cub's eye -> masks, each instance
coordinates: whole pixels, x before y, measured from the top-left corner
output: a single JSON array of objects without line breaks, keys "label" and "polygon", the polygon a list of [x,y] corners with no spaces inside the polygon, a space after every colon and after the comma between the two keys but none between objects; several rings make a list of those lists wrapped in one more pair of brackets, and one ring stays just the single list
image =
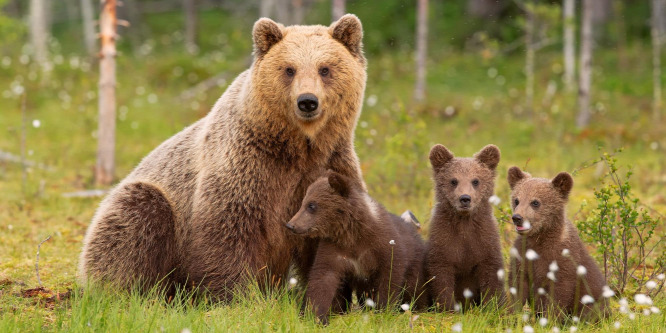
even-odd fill
[{"label": "cub's eye", "polygon": [[329,72],[329,68],[328,67],[324,67],[319,70],[319,74],[322,76],[328,76]]},{"label": "cub's eye", "polygon": [[295,75],[295,70],[293,68],[289,67],[287,68],[286,69],[286,74],[291,77]]},{"label": "cub's eye", "polygon": [[519,200],[518,199],[514,199],[514,205],[516,208],[519,204]]},{"label": "cub's eye", "polygon": [[316,211],[317,207],[316,203],[312,202],[310,202],[309,204],[308,202],[307,209],[310,213],[314,213]]},{"label": "cub's eye", "polygon": [[530,203],[532,207],[537,208],[540,206],[540,202],[536,200],[534,200]]},{"label": "cub's eye", "polygon": [[479,184],[480,183],[478,179],[474,179],[472,182],[472,185],[475,187],[477,187]]},{"label": "cub's eye", "polygon": [[456,179],[452,179],[450,183],[451,183],[452,186],[457,186],[458,184],[458,180]]}]

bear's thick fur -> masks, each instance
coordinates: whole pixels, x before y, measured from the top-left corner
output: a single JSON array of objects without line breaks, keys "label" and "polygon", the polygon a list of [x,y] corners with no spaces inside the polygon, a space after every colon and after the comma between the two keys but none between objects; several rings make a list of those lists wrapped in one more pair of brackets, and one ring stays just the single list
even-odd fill
[{"label": "bear's thick fur", "polygon": [[[563,319],[565,314],[571,314],[592,320],[608,313],[609,308],[606,299],[603,295],[605,280],[600,270],[580,239],[576,228],[565,216],[566,203],[573,185],[573,178],[567,172],[562,172],[552,179],[534,178],[514,166],[508,170],[508,181],[512,190],[511,196],[513,212],[512,220],[519,234],[513,246],[509,282],[511,293],[519,301],[515,305],[519,308],[528,301],[534,304],[537,312],[547,314],[551,317]],[[585,295],[593,297],[594,303],[583,304],[582,300]],[[584,270],[577,272],[578,265],[584,266]]]},{"label": "bear's thick fur", "polygon": [[222,299],[229,299],[231,288],[251,277],[260,281],[283,281],[293,258],[303,271],[310,265],[316,244],[290,234],[283,226],[297,211],[308,186],[328,168],[362,183],[359,163],[353,147],[354,130],[361,110],[366,79],[366,62],[362,52],[362,26],[356,15],[346,15],[330,26],[283,26],[265,18],[258,20],[253,27],[254,61],[250,69],[239,75],[216,103],[208,115],[166,141],[149,154],[101,203],[86,234],[79,264],[80,280],[91,278],[127,287],[134,285],[151,286],[161,279],[167,284],[182,283],[200,285]]},{"label": "bear's thick fur", "polygon": [[345,309],[352,302],[352,291],[356,291],[358,300],[373,299],[380,308],[398,300],[408,303],[413,302],[416,308],[425,308],[428,302],[423,286],[425,282],[422,267],[425,251],[425,245],[414,224],[388,212],[383,206],[373,200],[361,186],[350,179],[334,172],[330,172],[327,176],[319,178],[308,188],[300,210],[286,225],[292,232],[306,237],[319,239],[319,245],[307,283],[306,300],[322,323],[328,323],[328,313],[332,307]]},{"label": "bear's thick fur", "polygon": [[426,277],[433,280],[429,282],[430,294],[438,308],[449,311],[453,310],[456,303],[484,302],[493,297],[498,297],[503,300],[503,281],[498,278],[498,270],[504,269],[498,228],[489,199],[494,194],[494,181],[496,174],[496,168],[500,160],[500,150],[494,145],[486,146],[472,158],[457,158],[443,145],[436,145],[431,149],[430,156],[434,176],[436,205],[433,209],[430,236],[427,247],[426,264]]}]

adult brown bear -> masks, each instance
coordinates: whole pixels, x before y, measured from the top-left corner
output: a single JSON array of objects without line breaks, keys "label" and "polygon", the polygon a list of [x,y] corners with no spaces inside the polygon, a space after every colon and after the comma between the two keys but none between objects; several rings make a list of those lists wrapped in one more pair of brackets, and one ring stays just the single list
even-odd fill
[{"label": "adult brown bear", "polygon": [[137,285],[148,287],[157,282],[199,284],[221,299],[229,299],[232,288],[252,277],[260,281],[283,281],[292,260],[306,273],[314,253],[314,245],[290,234],[283,226],[298,210],[307,187],[328,168],[362,182],[359,164],[353,146],[354,129],[361,110],[366,79],[366,61],[362,52],[362,25],[355,15],[346,15],[330,26],[283,26],[265,18],[258,20],[253,27],[254,61],[251,68],[238,76],[214,106],[208,115],[166,141],[147,156],[101,203],[86,234],[79,264],[79,276],[82,281],[90,278],[126,287]]}]

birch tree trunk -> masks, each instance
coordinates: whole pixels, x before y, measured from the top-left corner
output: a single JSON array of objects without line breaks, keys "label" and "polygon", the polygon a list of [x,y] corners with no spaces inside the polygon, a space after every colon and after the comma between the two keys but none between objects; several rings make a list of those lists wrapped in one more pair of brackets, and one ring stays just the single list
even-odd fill
[{"label": "birch tree trunk", "polygon": [[564,83],[567,91],[574,91],[575,69],[575,0],[564,0],[563,6],[564,46]]},{"label": "birch tree trunk", "polygon": [[534,95],[534,59],[535,55],[534,44],[535,17],[533,11],[532,1],[526,1],[525,5],[526,15],[525,41],[526,47],[525,76],[526,74],[525,101],[525,107],[529,114],[532,114]]},{"label": "birch tree trunk", "polygon": [[260,6],[260,17],[265,17],[270,18],[273,16],[274,12],[275,4],[275,0],[262,0]]},{"label": "birch tree trunk", "polygon": [[428,16],[428,0],[418,0],[417,6],[417,16],[416,49],[416,80],[414,92],[414,100],[419,103],[423,102],[425,100],[426,80],[426,62],[427,56]]},{"label": "birch tree trunk", "polygon": [[116,51],[115,43],[117,22],[116,17],[116,0],[105,0],[100,19],[100,29],[101,49],[99,91],[99,119],[97,160],[95,172],[95,178],[97,185],[106,186],[112,184],[115,165],[115,116],[116,102],[115,97],[116,75],[116,65],[115,61]]},{"label": "birch tree trunk", "polygon": [[197,19],[196,0],[183,0],[183,7],[185,15],[185,46],[187,51],[191,54],[197,53],[198,46],[196,41],[197,35]]},{"label": "birch tree trunk", "polygon": [[590,110],[589,110],[592,73],[593,27],[593,2],[597,0],[583,0],[582,26],[581,33],[580,69],[578,102],[579,110],[576,122],[577,127],[580,129],[587,127],[590,120]]},{"label": "birch tree trunk", "polygon": [[35,59],[43,70],[48,58],[48,31],[47,26],[48,26],[45,0],[30,0],[30,13],[29,18],[31,43],[33,48]]},{"label": "birch tree trunk", "polygon": [[96,49],[96,39],[94,25],[94,11],[93,6],[91,0],[80,0],[81,7],[82,21],[82,25],[84,37],[84,41],[87,53],[91,56],[95,55]]},{"label": "birch tree trunk", "polygon": [[653,78],[653,114],[654,120],[659,121],[661,116],[662,102],[661,67],[661,52],[663,17],[664,4],[662,0],[652,0],[651,36],[652,38]]},{"label": "birch tree trunk", "polygon": [[336,21],[345,14],[346,10],[346,0],[332,0],[332,21]]}]

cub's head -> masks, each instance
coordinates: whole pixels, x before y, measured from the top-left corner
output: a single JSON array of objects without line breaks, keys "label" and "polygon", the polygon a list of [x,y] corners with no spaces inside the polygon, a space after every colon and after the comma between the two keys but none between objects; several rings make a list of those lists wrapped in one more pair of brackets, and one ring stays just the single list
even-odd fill
[{"label": "cub's head", "polygon": [[285,226],[294,233],[315,238],[331,238],[338,237],[348,229],[345,224],[349,221],[351,207],[350,198],[356,190],[353,186],[350,179],[335,172],[329,171],[327,175],[318,179],[308,187],[300,209],[296,214]]},{"label": "cub's head", "polygon": [[255,59],[252,68],[252,88],[260,100],[261,108],[272,117],[284,119],[301,129],[306,136],[313,138],[328,123],[339,122],[353,128],[361,109],[366,79],[366,62],[362,50],[362,26],[360,21],[355,15],[347,14],[329,26],[293,26],[285,27],[267,18],[262,18],[256,22],[253,29],[254,51]]},{"label": "cub's head", "polygon": [[488,204],[488,199],[494,194],[494,180],[496,173],[496,168],[500,159],[500,151],[495,145],[489,145],[485,147],[471,158],[457,158],[443,145],[437,144],[430,151],[430,161],[433,169],[437,204],[447,206],[460,214],[465,215],[475,211],[479,206]]},{"label": "cub's head", "polygon": [[565,208],[569,194],[573,186],[573,179],[571,175],[565,172],[561,172],[551,180],[543,178],[533,178],[528,173],[521,171],[518,167],[514,166],[508,170],[508,181],[512,191],[511,198],[511,205],[513,209],[512,219],[518,233],[525,235],[534,235],[548,230],[554,226],[563,223],[565,219]]}]

